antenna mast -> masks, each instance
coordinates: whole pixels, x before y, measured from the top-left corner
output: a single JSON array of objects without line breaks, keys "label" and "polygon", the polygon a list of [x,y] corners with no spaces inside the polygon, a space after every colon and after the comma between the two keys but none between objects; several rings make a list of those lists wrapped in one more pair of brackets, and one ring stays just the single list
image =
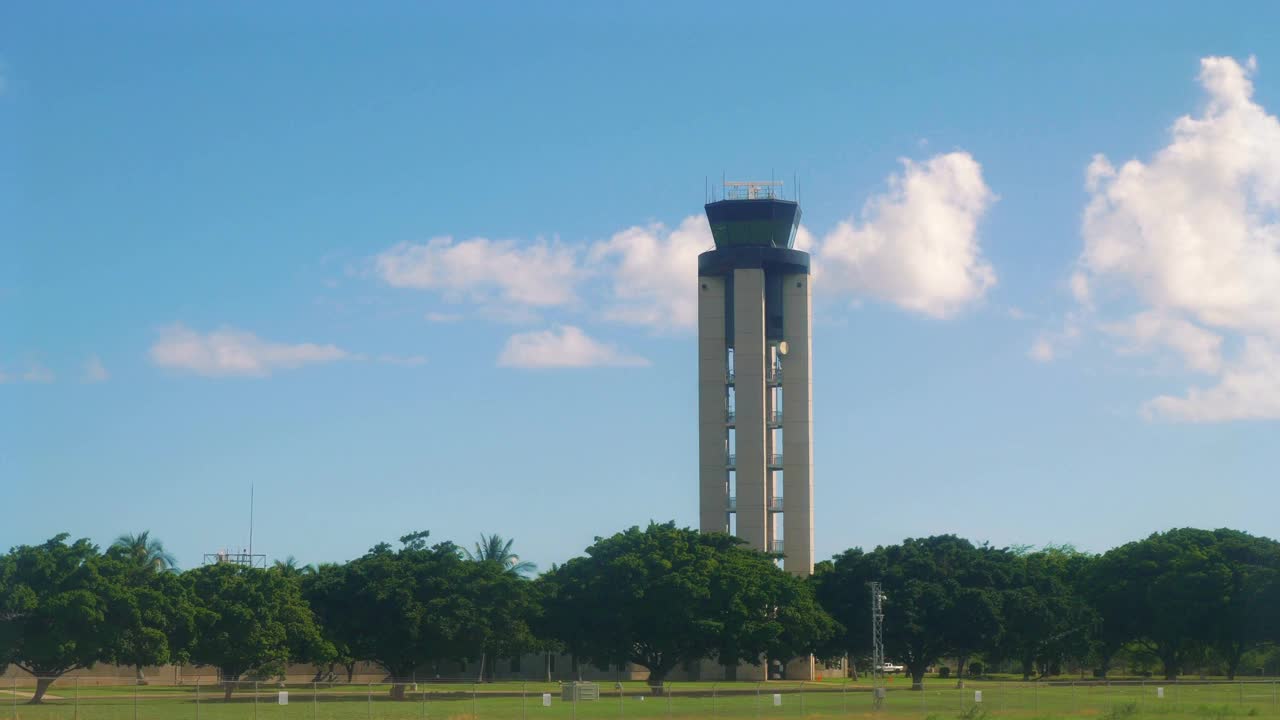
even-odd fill
[{"label": "antenna mast", "polygon": [[885,655],[883,637],[883,606],[884,594],[878,581],[869,583],[871,595],[872,635],[872,661],[871,676],[873,688],[873,703],[876,710],[882,709],[885,696],[884,675]]}]

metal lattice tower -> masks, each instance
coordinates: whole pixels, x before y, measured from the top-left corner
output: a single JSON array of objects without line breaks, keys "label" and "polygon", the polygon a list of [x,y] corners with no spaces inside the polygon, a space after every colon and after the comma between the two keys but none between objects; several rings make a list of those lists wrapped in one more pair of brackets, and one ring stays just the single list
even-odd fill
[{"label": "metal lattice tower", "polygon": [[873,688],[873,700],[875,709],[881,709],[885,695],[884,684],[884,675],[885,655],[883,637],[883,605],[884,595],[879,582],[869,582],[871,597],[872,631],[872,663],[871,676]]}]

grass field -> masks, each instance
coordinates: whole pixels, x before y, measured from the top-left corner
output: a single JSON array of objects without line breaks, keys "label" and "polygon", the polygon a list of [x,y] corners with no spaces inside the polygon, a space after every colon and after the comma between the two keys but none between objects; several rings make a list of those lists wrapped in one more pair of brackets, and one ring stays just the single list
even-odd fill
[{"label": "grass field", "polygon": [[[1104,684],[1077,682],[1038,683],[967,681],[965,689],[957,689],[953,680],[929,679],[924,692],[912,692],[902,677],[889,684],[882,710],[874,710],[870,685],[831,680],[817,683],[674,683],[666,695],[654,696],[643,683],[624,683],[620,692],[611,682],[600,683],[601,699],[588,702],[562,702],[557,683],[425,684],[408,688],[405,701],[391,701],[388,685],[291,685],[281,688],[272,683],[242,685],[230,702],[224,702],[221,687],[167,686],[78,687],[72,680],[53,684],[45,704],[34,707],[23,703],[31,688],[20,685],[0,689],[0,720],[414,720],[608,720],[723,719],[880,718],[884,720],[982,720],[987,717],[1020,719],[1092,718],[1112,720],[1141,717],[1195,720],[1225,720],[1238,717],[1280,718],[1280,684],[1274,682],[1208,683],[1152,681]],[[288,705],[278,704],[279,690],[288,691]],[[543,706],[543,693],[551,693],[551,706]],[[975,702],[975,691],[982,691],[982,702]]]}]

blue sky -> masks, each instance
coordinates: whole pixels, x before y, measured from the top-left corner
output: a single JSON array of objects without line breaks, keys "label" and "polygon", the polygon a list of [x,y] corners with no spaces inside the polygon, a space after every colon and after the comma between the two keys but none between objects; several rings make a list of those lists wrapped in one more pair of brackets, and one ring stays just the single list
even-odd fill
[{"label": "blue sky", "polygon": [[1197,3],[803,5],[740,3],[338,4],[10,4],[0,14],[0,547],[66,532],[105,543],[120,532],[151,529],[190,567],[206,552],[247,542],[249,484],[257,486],[256,550],[309,562],[344,559],[417,528],[466,544],[483,531],[514,536],[523,555],[545,567],[581,551],[594,536],[653,519],[697,522],[692,258],[710,242],[700,217],[705,178],[800,178],[805,229],[816,267],[814,362],[817,555],[944,531],[1003,544],[1067,542],[1095,551],[1172,526],[1229,526],[1276,537],[1280,445],[1280,7],[1246,2],[1228,13]]}]

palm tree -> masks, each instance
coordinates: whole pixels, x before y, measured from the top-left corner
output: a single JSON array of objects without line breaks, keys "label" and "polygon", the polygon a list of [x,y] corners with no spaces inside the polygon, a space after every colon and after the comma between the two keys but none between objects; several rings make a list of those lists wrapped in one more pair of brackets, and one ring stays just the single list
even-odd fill
[{"label": "palm tree", "polygon": [[164,548],[163,543],[157,538],[151,537],[149,530],[137,534],[129,533],[122,534],[113,542],[111,547],[130,559],[140,569],[155,572],[165,572],[177,569],[176,558]]},{"label": "palm tree", "polygon": [[306,575],[310,575],[316,573],[316,568],[311,565],[301,565],[294,556],[290,555],[284,560],[276,560],[273,565],[273,569],[279,572],[286,577],[300,577]]},{"label": "palm tree", "polygon": [[476,543],[474,552],[464,548],[463,552],[468,560],[476,562],[489,561],[497,562],[505,568],[507,572],[522,576],[536,571],[536,564],[528,561],[521,561],[518,555],[512,552],[514,540],[502,538],[499,534],[486,535],[482,534],[479,542]]}]

